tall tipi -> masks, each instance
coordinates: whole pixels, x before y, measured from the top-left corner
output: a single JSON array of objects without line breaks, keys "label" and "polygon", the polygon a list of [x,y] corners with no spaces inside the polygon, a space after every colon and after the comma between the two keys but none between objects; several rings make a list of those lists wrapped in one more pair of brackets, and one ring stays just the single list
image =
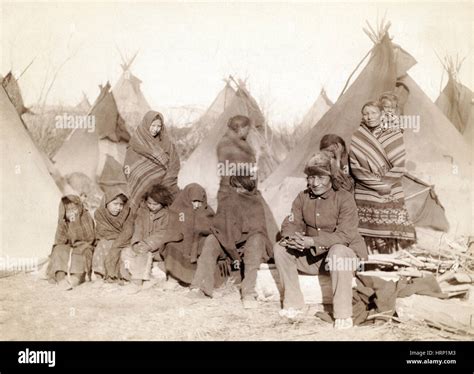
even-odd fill
[{"label": "tall tipi", "polygon": [[[375,42],[368,62],[355,81],[313,128],[300,145],[291,152],[286,159],[262,184],[263,192],[277,220],[290,211],[291,203],[298,191],[306,186],[303,171],[305,162],[319,147],[320,140],[325,134],[332,133],[339,135],[350,145],[352,135],[358,128],[361,118],[360,109],[365,102],[376,99],[382,92],[399,89],[404,90],[399,95],[407,98],[403,110],[406,117],[411,123],[411,127],[406,129],[404,135],[407,158],[406,166],[409,173],[417,178],[435,186],[440,200],[445,209],[450,228],[453,233],[468,235],[472,234],[472,207],[471,203],[472,173],[468,148],[461,136],[444,115],[411,78],[406,72],[417,62],[409,54],[392,42],[386,31]],[[438,223],[441,227],[444,216],[440,218]],[[421,194],[412,198],[424,198]]]},{"label": "tall tipi", "polygon": [[224,112],[231,102],[236,92],[229,82],[231,81],[225,78],[225,85],[222,89],[218,94],[204,114],[201,117],[196,124],[204,128],[209,130],[215,122],[220,115]]},{"label": "tall tipi", "polygon": [[82,113],[87,113],[90,111],[91,107],[91,105],[85,93],[83,91],[83,95],[81,100],[75,107],[75,109]]},{"label": "tall tipi", "polygon": [[101,91],[87,117],[87,121],[94,121],[95,125],[93,131],[89,128],[75,128],[71,133],[53,158],[56,166],[63,176],[79,172],[84,174],[95,182],[97,178],[102,172],[107,154],[115,158],[118,162],[123,163],[127,144],[130,138],[130,135],[125,126],[124,121],[118,111],[116,103],[110,89],[110,85],[108,82],[104,87],[100,87]]},{"label": "tall tipi", "polygon": [[193,150],[201,143],[215,125],[217,120],[230,104],[235,95],[236,91],[231,87],[229,80],[225,80],[225,85],[216,97],[204,114],[193,124],[191,129],[186,136],[185,143],[188,149]]},{"label": "tall tipi", "polygon": [[328,97],[324,88],[322,88],[316,100],[305,115],[302,120],[300,124],[295,128],[294,137],[296,138],[295,141],[297,142],[303,138],[333,105],[332,101]]},{"label": "tall tipi", "polygon": [[119,112],[125,123],[129,132],[132,133],[140,123],[146,113],[151,109],[149,104],[143,94],[140,87],[142,81],[131,72],[131,66],[135,59],[138,53],[138,52],[128,61],[123,58],[121,66],[122,70],[122,74],[112,90]]},{"label": "tall tipi", "polygon": [[[2,81],[2,85],[10,101],[14,106],[21,120],[22,125],[31,137],[28,126],[26,125],[27,121],[23,115],[30,116],[34,116],[33,112],[24,106],[24,103],[18,81],[10,71],[4,79],[0,77],[0,81]],[[32,137],[33,144],[40,155],[49,172],[49,173],[62,193],[68,189],[67,183],[53,164],[47,155],[38,145]]]},{"label": "tall tipi", "polygon": [[191,155],[181,168],[178,178],[178,184],[182,188],[188,184],[194,182],[198,183],[206,188],[208,195],[211,199],[216,197],[219,185],[219,179],[217,167],[217,155],[216,148],[220,140],[227,130],[227,125],[229,118],[238,114],[248,116],[251,120],[251,130],[247,139],[249,143],[254,150],[257,157],[258,171],[260,180],[264,180],[273,170],[278,164],[273,152],[265,138],[265,119],[258,105],[244,86],[239,84],[235,94],[225,111],[220,115],[215,124],[204,139]]},{"label": "tall tipi", "polygon": [[0,188],[1,208],[0,264],[14,264],[22,259],[32,261],[33,265],[49,255],[54,239],[57,221],[58,207],[61,196],[60,191],[51,177],[45,164],[43,157],[33,142],[15,108],[3,87],[0,87],[0,117],[1,181]]},{"label": "tall tipi", "polygon": [[471,90],[459,81],[458,76],[463,61],[455,60],[451,57],[446,57],[442,66],[448,74],[448,81],[446,85],[435,103],[445,115],[464,137],[471,146],[473,145],[473,125],[474,118],[473,113],[474,109],[473,94]]}]

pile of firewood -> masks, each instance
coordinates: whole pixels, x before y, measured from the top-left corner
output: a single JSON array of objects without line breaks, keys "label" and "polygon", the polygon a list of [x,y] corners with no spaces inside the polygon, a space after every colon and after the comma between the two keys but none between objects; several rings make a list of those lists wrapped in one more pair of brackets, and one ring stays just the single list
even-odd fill
[{"label": "pile of firewood", "polygon": [[453,241],[445,240],[436,246],[424,243],[420,246],[416,245],[407,250],[403,250],[395,254],[380,254],[370,255],[369,260],[363,263],[365,274],[376,275],[386,279],[396,279],[402,276],[409,277],[421,277],[431,274],[435,276],[443,292],[450,297],[469,297],[470,285],[474,283],[474,243],[467,240],[463,241]]},{"label": "pile of firewood", "polygon": [[397,322],[422,324],[457,335],[461,339],[474,336],[474,300],[470,294],[474,291],[474,241],[467,239],[451,240],[445,236],[436,237],[430,233],[420,239],[417,244],[406,250],[402,250],[394,254],[379,254],[369,255],[369,260],[363,263],[363,268],[361,274],[376,276],[389,280],[395,281],[403,277],[423,277],[429,275],[434,276],[447,299],[440,299],[428,296],[415,295],[405,298],[398,298],[396,304]]}]

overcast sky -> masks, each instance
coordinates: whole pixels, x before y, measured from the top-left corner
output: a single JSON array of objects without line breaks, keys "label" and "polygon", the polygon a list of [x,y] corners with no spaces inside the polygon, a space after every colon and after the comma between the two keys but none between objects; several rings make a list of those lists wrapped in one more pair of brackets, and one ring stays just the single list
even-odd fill
[{"label": "overcast sky", "polygon": [[442,68],[435,53],[468,56],[460,75],[461,82],[473,89],[473,60],[474,8],[471,2],[458,3],[408,2],[390,3],[386,2],[372,3],[361,2],[343,3],[206,3],[118,3],[112,2],[90,3],[24,3],[3,1],[1,5],[1,73],[5,74],[12,68],[17,75],[36,56],[34,63],[19,80],[26,103],[30,105],[37,100],[48,67],[55,68],[68,56],[73,56],[60,72],[49,98],[50,103],[76,104],[84,91],[92,102],[98,94],[98,84],[110,80],[113,85],[121,74],[119,48],[123,54],[130,56],[138,50],[139,54],[132,67],[133,73],[143,81],[142,90],[153,107],[196,105],[206,108],[223,85],[222,78],[230,74],[246,79],[251,92],[268,113],[271,122],[291,122],[302,116],[316,98],[323,84],[332,100],[336,99],[350,73],[373,44],[362,30],[366,20],[373,24],[385,14],[392,24],[390,33],[394,40],[417,59],[418,63],[409,73],[433,100],[438,96],[442,77]]}]

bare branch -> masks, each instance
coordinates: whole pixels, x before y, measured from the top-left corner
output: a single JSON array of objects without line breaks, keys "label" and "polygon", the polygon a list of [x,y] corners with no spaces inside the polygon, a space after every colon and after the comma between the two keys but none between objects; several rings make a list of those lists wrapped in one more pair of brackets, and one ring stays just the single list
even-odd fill
[{"label": "bare branch", "polygon": [[28,69],[33,63],[35,61],[36,57],[36,55],[33,59],[25,68],[21,73],[16,79],[18,81],[21,77]]}]

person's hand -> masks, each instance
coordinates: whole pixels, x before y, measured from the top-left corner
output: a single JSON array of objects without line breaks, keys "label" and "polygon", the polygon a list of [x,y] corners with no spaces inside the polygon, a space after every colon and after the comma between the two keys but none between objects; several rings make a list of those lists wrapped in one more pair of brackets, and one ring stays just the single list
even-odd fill
[{"label": "person's hand", "polygon": [[308,249],[314,246],[315,244],[313,238],[309,236],[306,236],[302,233],[296,232],[295,235],[295,242],[300,249],[301,247],[301,250]]},{"label": "person's hand", "polygon": [[384,185],[379,188],[379,193],[382,195],[389,195],[391,191],[391,186],[389,185]]},{"label": "person's hand", "polygon": [[296,236],[292,235],[294,236],[289,236],[283,239],[280,243],[288,248],[298,250],[300,251],[305,248],[303,248],[297,243],[296,242]]},{"label": "person's hand", "polygon": [[288,246],[288,238],[282,238],[279,242],[280,245],[284,247]]}]

